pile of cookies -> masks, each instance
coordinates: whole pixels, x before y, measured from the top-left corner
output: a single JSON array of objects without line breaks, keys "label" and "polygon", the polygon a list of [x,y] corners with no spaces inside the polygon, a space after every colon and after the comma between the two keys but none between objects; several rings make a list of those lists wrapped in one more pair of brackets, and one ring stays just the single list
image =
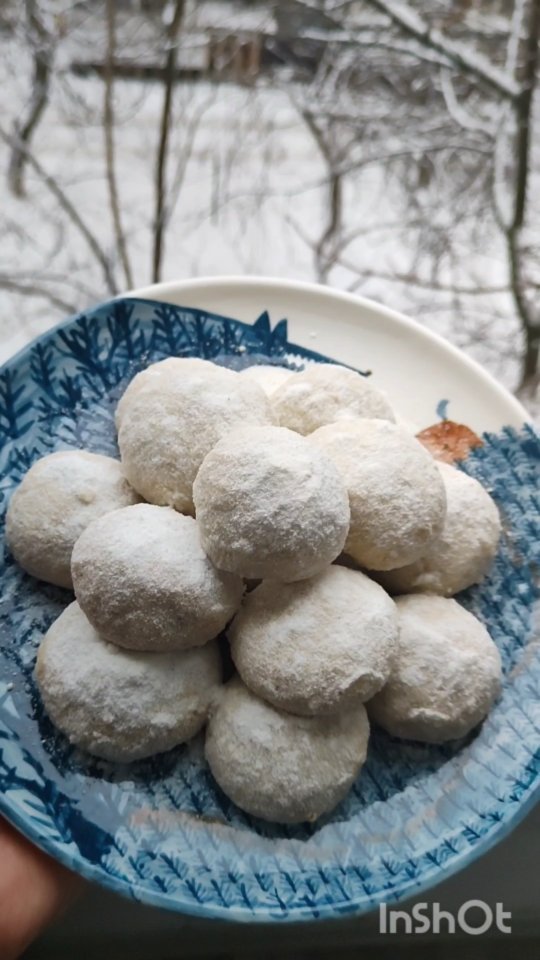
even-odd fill
[{"label": "pile of cookies", "polygon": [[[121,461],[78,450],[56,452],[33,465],[10,500],[6,533],[13,556],[30,575],[74,590],[75,598],[42,639],[35,669],[43,703],[54,724],[77,746],[107,760],[128,762],[173,748],[206,727],[205,753],[219,787],[239,806],[255,816],[286,823],[313,820],[334,808],[353,784],[367,756],[370,717],[394,736],[438,743],[465,735],[484,718],[499,693],[501,677],[500,655],[483,625],[451,597],[486,576],[501,536],[498,510],[482,485],[447,464],[439,464],[394,414],[385,396],[355,371],[332,364],[313,365],[300,372],[256,365],[239,373],[201,359],[170,358],[150,366],[131,381],[115,412]],[[218,639],[225,630],[237,674],[224,686]]]}]

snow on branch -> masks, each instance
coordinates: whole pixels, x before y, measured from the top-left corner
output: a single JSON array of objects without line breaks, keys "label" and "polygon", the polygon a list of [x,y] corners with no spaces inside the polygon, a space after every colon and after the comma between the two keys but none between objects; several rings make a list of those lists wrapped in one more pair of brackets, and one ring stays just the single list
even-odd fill
[{"label": "snow on branch", "polygon": [[330,43],[336,48],[341,45],[356,50],[360,48],[390,50],[410,57],[443,67],[452,68],[453,62],[449,58],[419,42],[413,39],[405,39],[399,40],[395,37],[387,38],[388,31],[375,30],[371,28],[337,29],[331,31],[308,27],[302,30],[302,39],[319,43]]},{"label": "snow on branch", "polygon": [[454,87],[451,76],[448,70],[443,69],[441,72],[441,88],[447,109],[449,114],[456,123],[464,129],[476,132],[481,132],[486,134],[492,139],[494,135],[494,125],[484,122],[481,118],[472,116],[464,106],[458,100]]},{"label": "snow on branch", "polygon": [[[394,25],[424,48],[430,50],[441,58],[441,65],[448,65],[474,78],[499,94],[503,98],[513,100],[520,96],[521,90],[511,71],[501,70],[493,64],[482,54],[448,37],[441,31],[432,27],[407,3],[400,0],[365,0],[373,9],[387,17]],[[306,33],[313,39],[325,39],[330,42],[365,42],[365,28],[357,28],[336,18],[342,3],[333,7],[327,7],[324,27],[308,27]],[[303,0],[302,6],[314,10],[309,0]],[[414,55],[415,47],[407,51]],[[328,28],[328,22],[333,23],[333,28]]]},{"label": "snow on branch", "polygon": [[457,68],[466,73],[475,77],[505,98],[514,99],[520,95],[521,88],[512,76],[494,66],[486,57],[447,37],[439,29],[432,29],[410,5],[399,0],[366,0],[370,5],[387,16],[394,24],[419,41],[446,57]]},{"label": "snow on branch", "polygon": [[520,41],[523,28],[527,0],[516,0],[513,11],[508,40],[506,60],[506,71],[508,75],[515,76],[518,59]]}]

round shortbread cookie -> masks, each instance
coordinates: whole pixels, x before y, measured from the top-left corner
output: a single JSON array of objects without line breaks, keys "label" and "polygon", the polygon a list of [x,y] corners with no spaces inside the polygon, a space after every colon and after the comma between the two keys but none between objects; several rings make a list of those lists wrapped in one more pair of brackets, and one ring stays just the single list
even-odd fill
[{"label": "round shortbread cookie", "polygon": [[72,588],[70,564],[72,552],[75,542],[90,522],[113,510],[139,502],[140,498],[123,476],[120,463],[112,458],[80,450],[58,451],[35,462],[11,498],[6,517],[6,535],[9,546],[16,560],[25,571],[42,580],[67,588]]},{"label": "round shortbread cookie", "polygon": [[374,570],[390,570],[417,560],[441,532],[446,514],[446,495],[441,475],[433,459],[417,440],[401,427],[384,420],[366,419],[336,423],[323,427],[308,438],[332,458],[341,473],[349,493],[351,522],[345,550],[361,567]]},{"label": "round shortbread cookie", "polygon": [[339,421],[363,418],[374,418],[394,420],[394,413],[385,396],[371,384],[367,378],[348,368],[333,364],[313,364],[284,382],[271,396],[271,403],[278,423],[303,435],[307,435],[325,425]]},{"label": "round shortbread cookie", "polygon": [[148,369],[139,375],[145,381],[137,383],[135,379],[120,402],[117,417],[119,428],[118,439],[124,473],[134,488],[149,502],[174,508],[183,513],[193,513],[192,486],[198,470],[204,458],[219,440],[234,428],[247,424],[265,426],[274,422],[267,396],[258,384],[234,371],[203,361],[173,358],[157,365],[158,370]]},{"label": "round shortbread cookie", "polygon": [[397,651],[388,684],[369,702],[368,709],[371,717],[394,736],[436,743],[463,737],[486,716],[501,688],[501,659],[496,646],[479,620],[453,600],[433,595],[418,594],[397,598],[399,629]]},{"label": "round shortbread cookie", "polygon": [[280,709],[303,715],[334,713],[346,706],[368,700],[380,690],[389,677],[397,641],[397,615],[394,603],[381,587],[360,572],[333,565],[315,578],[289,584],[265,581],[248,595],[228,630],[233,660],[243,680],[251,690]]},{"label": "round shortbread cookie", "polygon": [[451,596],[481,581],[487,573],[496,554],[501,532],[501,522],[498,510],[491,497],[478,481],[449,465],[441,462],[437,464],[444,482],[447,501],[447,513],[441,533],[433,540],[425,554],[413,564],[380,574],[378,578],[382,585],[392,593],[433,593],[444,596]]},{"label": "round shortbread cookie", "polygon": [[334,808],[345,796],[358,774],[366,758],[369,733],[369,724],[364,706],[360,704],[333,716],[319,717],[301,717],[279,711],[254,695],[237,677],[225,686],[212,709],[206,735],[205,753],[212,772],[220,787],[240,808],[257,817],[282,823],[313,821]]},{"label": "round shortbread cookie", "polygon": [[239,430],[220,441],[204,460],[194,484],[194,500],[204,549],[219,568],[236,573],[248,579],[265,578],[284,581],[300,580],[316,575],[332,562],[341,551],[349,529],[349,503],[344,483],[332,460],[306,439],[284,428],[266,427]]},{"label": "round shortbread cookie", "polygon": [[239,607],[244,589],[243,581],[235,575],[216,569],[203,551],[197,522],[170,509],[148,504],[140,504],[111,513],[90,525],[76,543],[72,559],[72,570],[75,593],[82,610],[104,638],[125,648],[152,651],[180,650],[202,645],[218,635]]},{"label": "round shortbread cookie", "polygon": [[72,603],[51,626],[39,648],[36,669],[36,677],[46,711],[53,722],[73,744],[97,756],[116,762],[129,762],[168,750],[194,736],[205,723],[211,701],[216,697],[221,680],[221,662],[217,645],[213,642],[201,648],[173,654],[129,653],[107,642],[94,630],[77,603]]}]

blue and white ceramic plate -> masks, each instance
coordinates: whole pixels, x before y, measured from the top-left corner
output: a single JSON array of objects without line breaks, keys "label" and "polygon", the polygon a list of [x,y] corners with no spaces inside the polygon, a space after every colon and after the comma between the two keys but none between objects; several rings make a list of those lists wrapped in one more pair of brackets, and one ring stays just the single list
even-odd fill
[{"label": "blue and white ceramic plate", "polygon": [[242,814],[216,787],[203,761],[200,740],[148,761],[124,767],[94,760],[71,748],[44,715],[32,677],[39,638],[71,598],[69,593],[33,580],[17,568],[2,541],[0,619],[0,809],[23,833],[54,857],[87,877],[137,900],[200,916],[246,920],[299,920],[359,913],[432,885],[497,842],[532,805],[540,779],[540,659],[538,625],[535,621],[540,561],[539,440],[518,404],[472,362],[409,321],[374,304],[317,287],[254,279],[201,281],[150,288],[139,298],[122,298],[77,316],[36,341],[0,370],[0,507],[3,517],[9,496],[33,461],[52,450],[79,447],[115,455],[113,412],[116,401],[131,376],[149,363],[170,355],[201,356],[237,366],[263,361],[296,366],[312,360],[336,359],[371,374],[404,416],[424,428],[444,416],[471,426],[482,438],[482,445],[472,449],[461,467],[489,487],[503,514],[505,533],[489,580],[459,598],[485,622],[502,654],[505,675],[503,695],[480,730],[465,740],[440,747],[397,741],[374,729],[367,763],[347,798],[333,813],[313,825],[277,827]]}]

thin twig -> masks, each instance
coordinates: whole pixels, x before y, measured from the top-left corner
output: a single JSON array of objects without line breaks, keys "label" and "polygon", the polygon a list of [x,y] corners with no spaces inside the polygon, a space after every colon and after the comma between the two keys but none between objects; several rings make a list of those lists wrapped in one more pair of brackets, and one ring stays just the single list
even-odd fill
[{"label": "thin twig", "polygon": [[33,282],[29,283],[20,282],[16,281],[9,277],[0,276],[0,288],[20,295],[41,297],[46,300],[53,306],[68,314],[75,313],[77,309],[75,305],[63,299],[39,284]]},{"label": "thin twig", "polygon": [[339,257],[337,262],[363,280],[376,279],[397,283],[437,292],[469,296],[478,296],[502,294],[508,293],[509,285],[497,286],[476,286],[472,287],[442,284],[435,281],[425,280],[410,273],[388,272],[359,268],[343,257]]},{"label": "thin twig", "polygon": [[188,167],[195,147],[197,132],[207,109],[212,106],[215,101],[215,94],[214,92],[197,107],[197,112],[188,119],[183,134],[183,148],[177,162],[176,170],[172,178],[167,207],[167,218],[169,219],[173,214],[184,183]]},{"label": "thin twig", "polygon": [[335,262],[335,253],[332,248],[336,243],[342,224],[342,204],[343,200],[342,179],[332,146],[333,140],[331,129],[327,139],[309,111],[302,110],[301,115],[317,146],[327,168],[328,176],[328,213],[327,222],[314,248],[315,262],[319,281],[328,282],[329,271]]},{"label": "thin twig", "polygon": [[18,144],[24,152],[28,163],[32,167],[49,191],[56,199],[61,208],[83,237],[101,267],[108,291],[113,295],[117,294],[118,290],[108,257],[95,236],[55,178],[47,172],[31,151],[28,146],[6,130],[0,124],[0,138],[12,148]]}]

